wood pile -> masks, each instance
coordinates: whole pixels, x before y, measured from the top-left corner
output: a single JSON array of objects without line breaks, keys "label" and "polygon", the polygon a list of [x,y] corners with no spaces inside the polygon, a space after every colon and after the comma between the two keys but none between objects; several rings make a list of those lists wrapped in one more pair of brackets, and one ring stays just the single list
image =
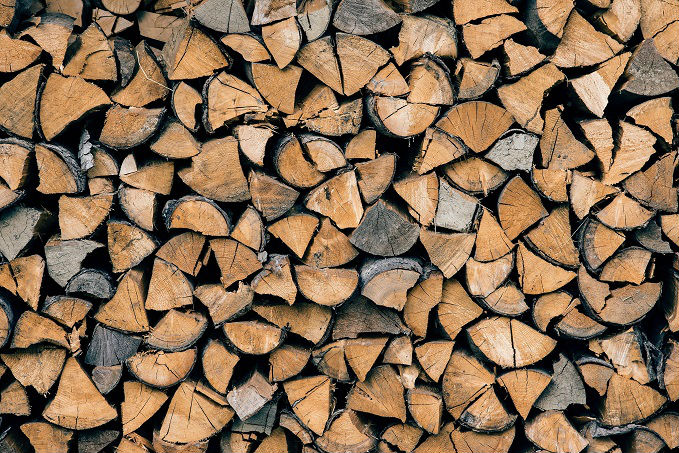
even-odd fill
[{"label": "wood pile", "polygon": [[659,453],[679,448],[679,126],[679,4],[674,0],[4,0],[0,2],[0,451],[4,453],[364,453]]}]

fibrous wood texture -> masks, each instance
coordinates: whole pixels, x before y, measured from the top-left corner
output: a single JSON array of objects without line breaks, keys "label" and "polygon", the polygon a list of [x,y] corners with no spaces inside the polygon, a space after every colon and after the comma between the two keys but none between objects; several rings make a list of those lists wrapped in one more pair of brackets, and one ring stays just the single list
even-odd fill
[{"label": "fibrous wood texture", "polygon": [[0,0],[0,453],[662,453],[679,449],[679,113],[679,3],[669,0]]}]

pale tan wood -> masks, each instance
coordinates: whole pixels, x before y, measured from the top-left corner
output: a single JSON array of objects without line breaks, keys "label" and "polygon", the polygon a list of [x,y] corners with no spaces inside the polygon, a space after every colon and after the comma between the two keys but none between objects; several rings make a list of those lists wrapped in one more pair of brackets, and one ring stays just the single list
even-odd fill
[{"label": "pale tan wood", "polygon": [[207,132],[213,132],[237,118],[248,113],[263,113],[268,110],[265,101],[254,87],[229,73],[223,71],[208,79],[204,88],[205,96],[205,106],[203,112],[203,122]]},{"label": "pale tan wood", "polygon": [[342,73],[343,87],[343,94],[349,96],[354,94],[369,82],[379,68],[387,63],[390,56],[388,52],[378,45],[368,39],[355,35],[343,33],[335,34],[336,52]]},{"label": "pale tan wood", "polygon": [[[484,151],[511,126],[514,121],[510,113],[500,106],[484,101],[470,101],[453,106],[435,125],[445,132],[460,138],[472,151],[479,153]],[[483,127],[484,124],[493,124],[493,129],[489,130]]]},{"label": "pale tan wood", "polygon": [[491,387],[494,381],[494,376],[485,366],[469,353],[464,350],[458,350],[453,353],[443,376],[442,387],[446,408],[450,414],[454,419],[458,419],[469,404]]},{"label": "pale tan wood", "polygon": [[284,304],[270,305],[254,305],[253,310],[263,318],[275,325],[283,328],[287,328],[291,332],[298,335],[315,344],[317,344],[325,338],[332,316],[332,312],[329,308],[302,301],[298,301],[292,306],[288,306]]},{"label": "pale tan wood", "polygon": [[322,218],[319,229],[311,243],[304,259],[306,264],[321,268],[340,266],[346,264],[358,256],[358,251],[350,241],[348,237],[334,226],[329,218]]},{"label": "pale tan wood", "polygon": [[167,65],[168,76],[170,80],[177,80],[192,79],[210,75],[216,70],[229,66],[229,62],[214,41],[200,29],[192,26],[187,19],[183,24],[174,28],[171,36],[162,49],[163,58]]},{"label": "pale tan wood", "polygon": [[221,38],[221,42],[226,46],[238,52],[246,61],[254,63],[268,61],[271,57],[263,42],[256,35],[235,33],[225,35]]},{"label": "pale tan wood", "polygon": [[597,64],[609,59],[622,50],[623,46],[619,42],[597,30],[576,11],[572,11],[563,30],[563,36],[552,58],[552,62],[559,67],[567,68]]},{"label": "pale tan wood", "polygon": [[[532,132],[541,133],[544,125],[540,112],[544,96],[556,85],[564,80],[566,76],[554,65],[549,63],[536,69],[512,84],[506,84],[498,88],[498,94],[504,106],[521,126]],[[528,97],[525,93],[531,93]]]},{"label": "pale tan wood", "polygon": [[517,270],[519,274],[519,281],[522,291],[527,294],[542,294],[557,290],[565,285],[576,277],[576,273],[574,272],[552,264],[530,251],[523,243],[519,243],[517,251]]},{"label": "pale tan wood", "polygon": [[553,350],[556,345],[556,341],[525,324],[517,320],[504,317],[494,317],[480,321],[466,330],[472,342],[488,359],[504,368],[511,367],[522,367],[531,365],[543,358]]},{"label": "pale tan wood", "polygon": [[217,433],[233,418],[234,412],[226,405],[214,400],[208,396],[199,392],[197,383],[190,381],[185,381],[177,389],[170,402],[167,413],[161,425],[159,435],[164,441],[176,443],[186,443],[195,442],[209,437]]},{"label": "pale tan wood", "polygon": [[635,422],[653,415],[665,403],[666,398],[652,388],[643,385],[632,379],[624,377],[616,373],[610,379],[608,387],[601,412],[603,422],[609,425],[615,426]]},{"label": "pale tan wood", "polygon": [[147,420],[154,415],[167,400],[168,398],[166,394],[160,390],[154,389],[140,382],[132,381],[127,381],[123,384],[124,394],[124,400],[121,405],[121,420],[123,428],[123,435],[133,432],[143,424]]},{"label": "pale tan wood", "polygon": [[348,396],[347,407],[354,410],[369,413],[380,416],[392,417],[397,418],[404,422],[406,417],[406,406],[403,391],[403,386],[398,376],[391,365],[384,365],[375,368],[370,372],[365,381],[356,383],[354,387]]},{"label": "pale tan wood", "polygon": [[517,411],[525,421],[534,403],[545,389],[551,380],[551,376],[548,374],[536,369],[525,368],[507,372],[497,378],[498,383],[504,387],[508,392]]},{"label": "pale tan wood", "polygon": [[112,102],[101,88],[78,77],[64,77],[57,74],[51,74],[48,78],[40,98],[39,117],[40,127],[47,140],[53,139],[71,124],[84,116],[92,110],[106,106]]},{"label": "pale tan wood", "polygon": [[44,409],[43,415],[47,420],[65,428],[79,430],[93,428],[104,424],[117,417],[117,412],[101,395],[75,358],[71,358],[66,361],[55,396]]},{"label": "pale tan wood", "polygon": [[33,387],[36,391],[42,395],[46,395],[58,379],[63,367],[66,356],[66,350],[62,348],[57,348],[49,346],[37,346],[37,347],[10,352],[1,354],[2,361],[10,370],[15,378],[25,387]]},{"label": "pale tan wood", "polygon": [[386,345],[388,339],[385,337],[379,337],[375,338],[360,338],[347,340],[345,344],[345,359],[360,381],[364,381],[370,371],[373,367],[378,357],[383,351]]},{"label": "pale tan wood", "polygon": [[[428,53],[442,57],[457,58],[457,40],[454,25],[449,19],[426,14],[422,16],[406,15],[401,15],[402,23],[399,33],[399,45],[390,49],[397,65],[401,66],[406,61],[420,57]],[[417,39],[422,33],[431,39],[423,40]]]},{"label": "pale tan wood", "polygon": [[[180,170],[176,173],[186,184],[195,189],[198,193],[216,201],[232,202],[248,200],[250,196],[247,181],[241,169],[238,159],[238,141],[232,137],[216,139],[203,143],[201,152],[192,158],[190,166]],[[217,170],[216,162],[223,164],[227,162],[232,171],[222,172]]]},{"label": "pale tan wood", "polygon": [[526,435],[531,441],[540,447],[550,450],[561,450],[565,444],[567,451],[581,452],[589,443],[576,431],[562,412],[556,411],[546,411],[536,416],[526,423]]},{"label": "pale tan wood", "polygon": [[146,284],[144,275],[142,271],[135,269],[131,269],[122,278],[112,299],[101,306],[94,317],[98,321],[111,327],[125,331],[138,333],[148,331],[150,328],[144,306],[146,295]]},{"label": "pale tan wood", "polygon": [[154,351],[152,350],[139,352],[130,357],[126,361],[127,368],[135,378],[143,383],[156,388],[169,388],[184,380],[188,375],[194,366],[197,356],[197,351],[194,347],[184,351],[176,352]]},{"label": "pale tan wood", "polygon": [[26,69],[11,79],[0,86],[0,97],[3,101],[0,105],[0,126],[8,131],[28,139],[32,138],[35,125],[34,117],[36,110],[36,98],[38,94],[38,88],[44,67],[44,65],[36,65]]},{"label": "pale tan wood", "polygon": [[[476,239],[476,235],[472,233],[437,233],[423,228],[420,232],[420,240],[426,249],[430,259],[442,272],[446,278],[452,277],[462,268],[469,258]],[[449,252],[454,250],[454,254]]]},{"label": "pale tan wood", "polygon": [[443,286],[443,274],[435,270],[425,268],[421,280],[412,288],[408,291],[406,302],[403,309],[403,318],[405,322],[412,331],[414,335],[425,338],[428,328],[429,312],[441,301]]},{"label": "pale tan wood", "polygon": [[306,200],[305,204],[308,209],[328,217],[334,221],[340,229],[357,227],[363,214],[363,209],[358,191],[358,187],[355,172],[350,171],[341,174],[325,182],[310,192]]},{"label": "pale tan wood", "polygon": [[517,76],[527,72],[534,68],[546,58],[537,48],[530,46],[526,46],[515,41],[511,38],[504,41],[503,50],[506,59],[505,64],[509,76]]},{"label": "pale tan wood", "polygon": [[498,213],[500,222],[505,233],[510,240],[515,239],[525,230],[548,214],[539,197],[525,182],[520,176],[516,176],[507,183],[503,189],[498,200]]},{"label": "pale tan wood", "polygon": [[485,195],[498,188],[507,180],[508,176],[501,168],[487,161],[477,157],[473,156],[465,159],[459,160],[444,167],[445,174],[454,183],[459,187],[468,192]]},{"label": "pale tan wood", "polygon": [[453,0],[453,14],[457,25],[463,25],[481,18],[495,15],[517,13],[518,9],[507,2],[503,0],[486,0],[476,3],[469,3],[462,0]]},{"label": "pale tan wood", "polygon": [[320,448],[329,453],[354,452],[369,451],[377,442],[372,426],[364,423],[358,414],[351,410],[345,410],[330,422],[329,427],[323,435],[319,437],[316,441]]},{"label": "pale tan wood", "polygon": [[296,415],[300,418],[301,422],[317,435],[323,435],[331,410],[331,398],[333,387],[331,380],[325,376],[317,376],[297,379],[284,383],[284,389],[293,410]]},{"label": "pale tan wood", "polygon": [[[623,53],[603,63],[593,72],[570,81],[576,93],[587,108],[593,113],[600,118],[604,115],[604,111],[608,103],[608,98],[613,90],[613,88],[622,74],[630,58],[631,53]],[[617,4],[621,1],[617,0]]]},{"label": "pale tan wood", "polygon": [[262,38],[266,46],[280,69],[284,68],[292,61],[300,46],[302,39],[302,34],[299,25],[293,16],[275,23],[264,25],[262,27]]},{"label": "pale tan wood", "polygon": [[458,99],[465,100],[475,99],[481,96],[490,90],[497,81],[500,71],[500,66],[495,60],[491,63],[481,62],[467,58],[463,58],[459,60],[454,73],[459,80],[458,95]]},{"label": "pale tan wood", "polygon": [[69,444],[74,434],[71,430],[64,429],[46,422],[29,422],[21,425],[21,430],[26,436],[37,453],[46,453],[50,452],[57,453],[68,453]]},{"label": "pale tan wood", "polygon": [[443,286],[441,300],[437,307],[437,314],[439,322],[450,339],[453,340],[458,336],[464,326],[481,316],[484,312],[482,308],[472,300],[467,292],[457,280],[452,279],[444,281]]},{"label": "pale tan wood", "polygon": [[477,24],[465,24],[462,28],[464,42],[473,58],[478,58],[488,51],[500,46],[505,39],[526,29],[525,25],[520,21],[514,17],[506,14],[502,14],[484,19]]},{"label": "pale tan wood", "polygon": [[266,354],[276,348],[283,340],[283,331],[274,325],[257,321],[237,321],[235,322],[227,322],[222,326],[227,339],[239,350],[245,353],[259,355]]}]

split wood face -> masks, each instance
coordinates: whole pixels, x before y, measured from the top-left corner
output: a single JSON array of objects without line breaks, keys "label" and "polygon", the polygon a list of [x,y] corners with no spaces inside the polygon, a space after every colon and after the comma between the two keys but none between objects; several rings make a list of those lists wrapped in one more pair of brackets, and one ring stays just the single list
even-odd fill
[{"label": "split wood face", "polygon": [[670,452],[679,448],[679,124],[679,5],[673,0],[50,0],[4,0],[0,8],[0,453],[369,453],[597,453]]}]

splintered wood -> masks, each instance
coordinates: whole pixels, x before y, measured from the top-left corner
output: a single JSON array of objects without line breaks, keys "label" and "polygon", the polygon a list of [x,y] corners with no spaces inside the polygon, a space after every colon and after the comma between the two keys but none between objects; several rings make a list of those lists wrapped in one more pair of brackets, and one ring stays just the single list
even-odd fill
[{"label": "splintered wood", "polygon": [[679,161],[679,2],[671,0],[0,0],[0,453],[656,453],[679,451],[679,187],[674,187]]}]

